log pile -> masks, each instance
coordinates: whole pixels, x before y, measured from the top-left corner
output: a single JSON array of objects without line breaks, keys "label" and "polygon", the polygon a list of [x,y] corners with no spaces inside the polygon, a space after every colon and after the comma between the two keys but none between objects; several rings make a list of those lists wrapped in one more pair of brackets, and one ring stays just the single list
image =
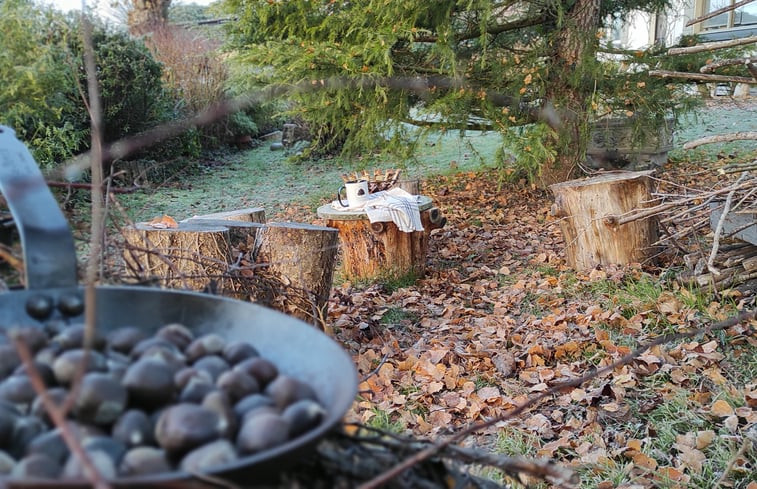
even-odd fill
[{"label": "log pile", "polygon": [[688,270],[679,276],[679,280],[686,285],[704,287],[710,287],[720,291],[737,287],[757,279],[757,246],[743,242],[737,242],[722,247],[713,262],[712,268],[707,266],[709,257],[700,252],[691,253],[684,256],[684,260],[687,266]]}]

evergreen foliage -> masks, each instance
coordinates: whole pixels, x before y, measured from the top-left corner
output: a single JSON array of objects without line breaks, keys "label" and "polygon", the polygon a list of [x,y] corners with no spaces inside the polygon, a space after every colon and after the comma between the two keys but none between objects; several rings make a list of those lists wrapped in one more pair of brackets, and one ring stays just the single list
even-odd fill
[{"label": "evergreen foliage", "polygon": [[[547,163],[572,164],[581,159],[590,118],[605,111],[632,112],[659,119],[680,107],[680,92],[668,82],[651,81],[643,73],[664,61],[658,53],[620,53],[611,61],[601,61],[596,57],[603,24],[632,10],[656,11],[665,5],[665,0],[369,0],[354,3],[334,0],[224,0],[225,10],[240,19],[229,28],[237,63],[259,68],[243,81],[249,88],[273,83],[292,84],[312,83],[314,90],[296,92],[290,114],[307,122],[316,137],[315,150],[348,154],[384,151],[406,154],[412,147],[407,141],[420,135],[412,126],[442,130],[490,129],[503,134],[502,162],[514,162],[531,180],[538,178]],[[562,124],[555,124],[554,114],[547,103],[556,108]],[[323,90],[321,80],[340,80]]]}]

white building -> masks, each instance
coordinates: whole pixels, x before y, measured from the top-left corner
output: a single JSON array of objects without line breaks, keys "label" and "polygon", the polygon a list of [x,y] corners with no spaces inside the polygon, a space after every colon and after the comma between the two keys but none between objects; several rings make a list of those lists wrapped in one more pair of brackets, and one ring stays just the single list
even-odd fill
[{"label": "white building", "polygon": [[757,1],[740,7],[732,11],[724,13],[689,27],[684,26],[688,21],[727,6],[738,2],[738,0],[673,0],[673,6],[663,13],[658,15],[639,12],[633,13],[625,18],[623,22],[615,25],[608,34],[609,40],[620,47],[631,49],[643,49],[650,46],[656,42],[671,45],[676,43],[682,34],[698,34],[706,41],[716,41],[757,35]]}]

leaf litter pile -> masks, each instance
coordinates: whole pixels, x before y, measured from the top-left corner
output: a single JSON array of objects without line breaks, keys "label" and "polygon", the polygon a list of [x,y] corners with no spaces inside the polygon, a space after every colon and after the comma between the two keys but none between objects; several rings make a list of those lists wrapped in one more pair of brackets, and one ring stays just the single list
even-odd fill
[{"label": "leaf litter pile", "polygon": [[[575,379],[620,359],[640,345],[663,335],[690,331],[755,308],[754,290],[715,295],[678,284],[674,277],[676,256],[663,256],[659,266],[608,267],[581,274],[566,267],[558,222],[548,213],[552,200],[548,193],[500,185],[487,173],[466,173],[425,182],[424,190],[449,220],[447,226],[432,233],[426,276],[415,281],[386,279],[362,284],[341,283],[332,292],[328,319],[334,335],[353,355],[362,378],[359,397],[347,418],[356,425],[433,441],[461,431],[475,423],[505,418],[464,438],[461,444],[499,454],[549,459],[573,471],[580,482],[561,485],[599,488],[722,487],[757,489],[757,342],[754,319],[720,331],[655,346],[627,364],[596,376],[579,386],[552,394],[512,418],[508,412],[557,384]],[[470,470],[501,483],[513,483],[510,477],[494,469],[474,466]],[[552,488],[548,483],[524,476],[517,482]]]}]

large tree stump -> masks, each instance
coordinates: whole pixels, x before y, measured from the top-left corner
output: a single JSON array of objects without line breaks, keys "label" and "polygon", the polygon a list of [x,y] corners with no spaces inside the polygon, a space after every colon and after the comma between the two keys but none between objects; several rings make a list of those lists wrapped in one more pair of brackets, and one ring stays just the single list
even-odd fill
[{"label": "large tree stump", "polygon": [[229,235],[228,228],[220,226],[211,226],[189,223],[180,223],[178,228],[157,229],[146,223],[138,223],[133,227],[126,227],[122,231],[126,246],[123,255],[126,264],[132,275],[151,281],[156,281],[163,287],[197,290],[203,290],[210,286],[211,281],[220,279],[225,276],[230,258]]},{"label": "large tree stump", "polygon": [[651,171],[637,172],[606,172],[592,178],[573,180],[549,186],[556,198],[551,213],[560,219],[560,226],[566,246],[566,256],[569,266],[577,270],[589,270],[598,265],[625,264],[645,261],[654,254],[653,244],[657,241],[658,231],[656,218],[652,217],[619,224],[617,218],[633,210],[651,206],[652,200]]},{"label": "large tree stump", "polygon": [[258,301],[266,301],[278,309],[299,318],[317,325],[325,318],[327,304],[332,284],[333,272],[338,249],[338,231],[333,228],[300,223],[270,223],[261,229],[256,240],[255,251],[255,263],[260,267],[254,272],[280,278],[281,286],[276,295],[264,298],[258,297]]},{"label": "large tree stump", "polygon": [[393,222],[383,222],[371,223],[363,211],[343,211],[332,208],[329,204],[320,207],[317,212],[320,217],[327,219],[327,226],[338,229],[342,252],[342,267],[344,276],[349,279],[371,279],[379,277],[399,277],[411,274],[421,276],[425,273],[429,236],[431,230],[445,226],[446,220],[441,214],[438,208],[434,208],[430,198],[423,196],[419,205],[424,230],[410,233],[401,232]]},{"label": "large tree stump", "polygon": [[320,326],[320,321],[325,315],[338,248],[338,233],[336,229],[297,223],[262,223],[205,218],[225,216],[209,215],[178,222],[179,228],[157,229],[145,223],[123,229],[123,235],[126,244],[123,255],[128,269],[135,278],[166,287],[210,291],[229,297],[255,301]]}]

